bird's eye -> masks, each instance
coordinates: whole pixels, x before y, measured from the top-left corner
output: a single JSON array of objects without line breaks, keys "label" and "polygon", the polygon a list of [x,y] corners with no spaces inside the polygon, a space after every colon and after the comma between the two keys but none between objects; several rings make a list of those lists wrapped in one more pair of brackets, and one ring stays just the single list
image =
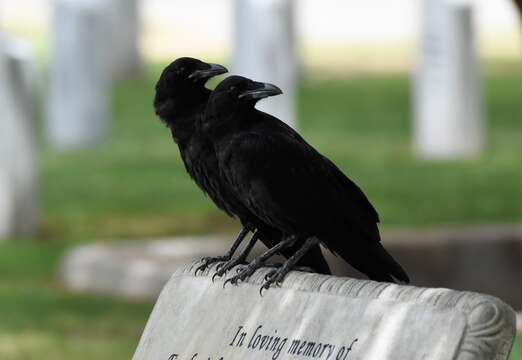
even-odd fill
[{"label": "bird's eye", "polygon": [[229,90],[232,91],[233,91],[237,88],[234,86],[230,86]]}]

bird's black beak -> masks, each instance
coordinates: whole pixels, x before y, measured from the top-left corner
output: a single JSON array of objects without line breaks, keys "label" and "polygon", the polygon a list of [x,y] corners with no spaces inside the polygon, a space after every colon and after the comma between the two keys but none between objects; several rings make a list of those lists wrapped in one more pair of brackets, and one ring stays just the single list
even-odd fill
[{"label": "bird's black beak", "polygon": [[205,69],[199,69],[194,71],[189,75],[189,79],[198,80],[207,80],[215,76],[226,73],[228,72],[227,68],[221,65],[217,64],[207,64],[209,67]]},{"label": "bird's black beak", "polygon": [[243,92],[239,95],[239,99],[244,99],[257,100],[272,96],[275,96],[283,93],[281,89],[273,84],[265,83],[255,82],[253,87]]}]

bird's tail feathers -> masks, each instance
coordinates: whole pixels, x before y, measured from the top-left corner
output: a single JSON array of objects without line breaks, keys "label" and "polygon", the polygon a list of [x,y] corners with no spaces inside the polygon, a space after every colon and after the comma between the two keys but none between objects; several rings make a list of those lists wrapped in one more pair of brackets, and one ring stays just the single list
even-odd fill
[{"label": "bird's tail feathers", "polygon": [[378,271],[371,271],[367,273],[370,279],[378,281],[398,282],[403,283],[409,283],[410,281],[409,277],[405,271],[402,267],[386,250],[381,243],[377,243],[373,248],[375,249],[373,253],[376,257],[376,264],[375,269]]},{"label": "bird's tail feathers", "polygon": [[346,261],[359,271],[368,276],[371,280],[398,283],[409,283],[410,279],[405,271],[401,266],[385,249],[380,242],[373,242],[366,246],[349,247],[343,246],[333,250]]}]

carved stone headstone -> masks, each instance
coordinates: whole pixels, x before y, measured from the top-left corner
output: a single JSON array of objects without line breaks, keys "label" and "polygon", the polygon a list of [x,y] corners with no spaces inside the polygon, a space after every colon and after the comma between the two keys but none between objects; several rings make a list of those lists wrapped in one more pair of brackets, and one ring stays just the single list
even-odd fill
[{"label": "carved stone headstone", "polygon": [[476,44],[473,25],[473,10],[471,2],[460,0],[422,0],[422,25],[417,67],[414,82],[414,142],[416,153],[425,158],[444,158],[467,157],[477,155],[483,147],[483,121],[480,79]]},{"label": "carved stone headstone", "polygon": [[35,90],[35,76],[33,56],[31,48],[28,44],[20,40],[4,37],[0,35],[0,181],[0,238],[29,236],[34,233],[37,223],[37,186],[33,129],[33,110]]},{"label": "carved stone headstone", "polygon": [[52,55],[49,84],[50,88],[46,128],[48,137],[52,145],[61,148],[66,148],[88,146],[100,142],[105,136],[108,129],[108,116],[109,90],[111,74],[110,69],[111,65],[108,48],[111,41],[109,19],[110,13],[107,1],[103,0],[54,0]]},{"label": "carved stone headstone", "polygon": [[134,356],[133,360],[158,359],[172,360],[199,359],[225,360],[240,359],[325,359],[434,360],[507,359],[515,336],[515,312],[498,298],[480,294],[443,289],[423,288],[297,272],[290,273],[280,288],[272,288],[260,295],[259,289],[269,268],[258,270],[250,280],[237,286],[229,285],[223,287],[223,279],[212,281],[213,268],[198,276],[194,275],[196,263],[178,270],[165,287],[154,308]]},{"label": "carved stone headstone", "polygon": [[251,78],[257,81],[270,82],[283,89],[283,95],[263,100],[257,107],[261,110],[269,113],[279,118],[292,126],[296,127],[295,118],[296,76],[297,70],[295,48],[293,0],[235,0],[235,20],[233,73]]}]

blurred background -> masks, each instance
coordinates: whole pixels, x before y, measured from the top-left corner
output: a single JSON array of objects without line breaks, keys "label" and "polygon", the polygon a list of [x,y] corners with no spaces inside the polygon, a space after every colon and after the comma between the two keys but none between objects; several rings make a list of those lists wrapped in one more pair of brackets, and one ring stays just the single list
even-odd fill
[{"label": "blurred background", "polygon": [[[164,67],[176,57],[189,56],[226,65],[232,72],[278,84],[286,93],[259,105],[297,128],[303,136],[361,186],[380,213],[384,243],[408,271],[415,286],[440,286],[483,292],[499,296],[520,312],[522,308],[522,49],[520,13],[514,0],[409,0],[293,0],[0,0],[0,359],[130,359],[159,290],[177,266],[205,255],[224,253],[239,225],[218,211],[188,178],[168,130],[155,118],[152,106],[154,85]],[[361,276],[333,257],[328,257],[337,275]],[[511,359],[522,359],[522,336],[518,337]]]}]

